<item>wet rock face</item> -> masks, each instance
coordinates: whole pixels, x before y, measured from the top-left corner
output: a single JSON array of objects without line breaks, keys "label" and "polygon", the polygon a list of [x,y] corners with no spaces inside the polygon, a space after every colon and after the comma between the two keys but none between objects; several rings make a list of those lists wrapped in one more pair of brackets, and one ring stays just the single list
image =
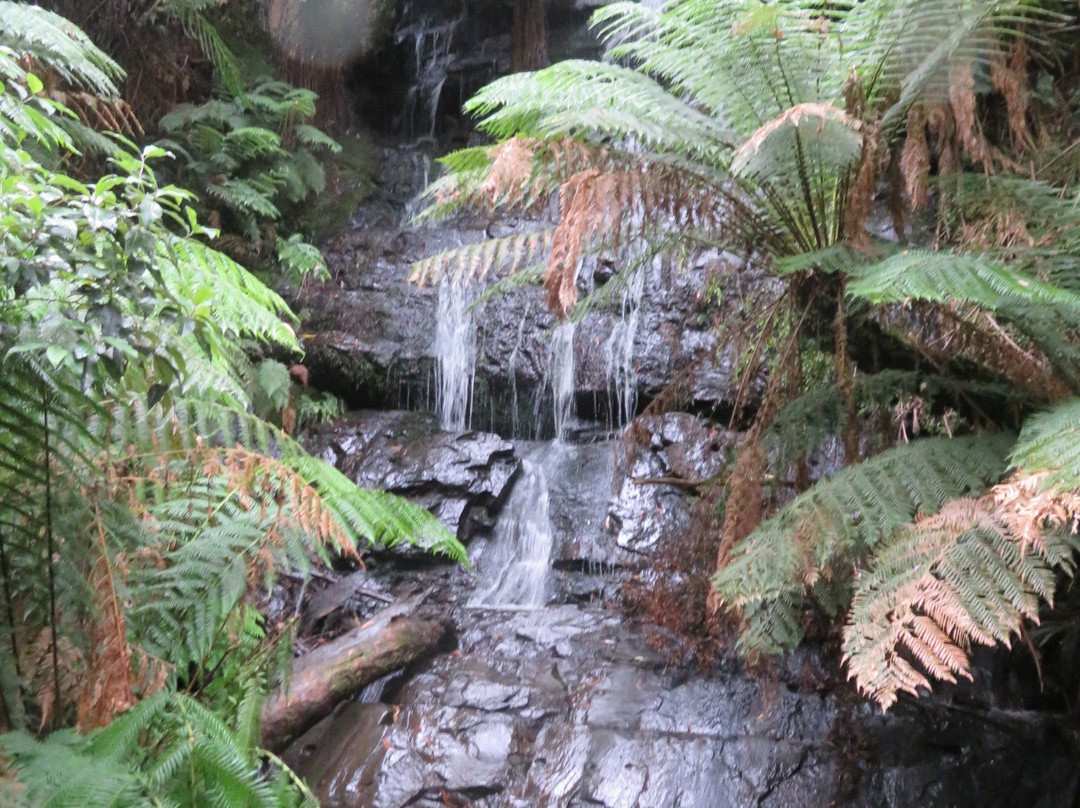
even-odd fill
[{"label": "wet rock face", "polygon": [[[411,262],[484,238],[491,223],[470,221],[420,230],[400,229],[390,205],[361,214],[355,226],[324,247],[334,281],[306,291],[296,306],[314,312],[303,324],[312,383],[336,393],[354,407],[434,409],[435,399],[437,288],[420,288],[408,282]],[[575,327],[573,391],[578,416],[614,426],[626,421],[624,411],[637,409],[675,382],[683,399],[705,408],[727,406],[741,394],[750,403],[763,390],[763,376],[744,386],[735,362],[737,343],[719,339],[716,324],[724,321],[731,329],[749,328],[745,288],[757,285],[759,298],[769,290],[730,256],[712,254],[683,267],[647,270],[638,297],[613,292],[608,303],[588,312]],[[557,321],[542,305],[540,290],[528,284],[510,288],[471,309],[476,323],[476,353],[472,426],[519,437],[551,435],[551,333]],[[615,281],[610,277],[583,272],[582,293]]]},{"label": "wet rock face", "polygon": [[477,528],[490,527],[494,514],[519,466],[513,444],[491,433],[475,432],[451,433],[440,431],[432,416],[420,412],[358,412],[336,426],[318,431],[306,441],[310,451],[332,464],[362,487],[380,489],[401,495],[429,509],[462,540],[468,539]]},{"label": "wet rock face", "polygon": [[729,452],[737,445],[738,433],[719,429],[705,420],[686,413],[667,413],[659,416],[649,415],[638,418],[629,433],[623,437],[617,448],[615,492],[609,511],[609,525],[616,535],[618,547],[637,553],[647,553],[689,529],[694,488],[699,484],[715,479],[725,468]]},{"label": "wet rock face", "polygon": [[1007,728],[955,711],[903,712],[885,717],[814,686],[805,669],[818,669],[821,662],[803,653],[770,677],[754,677],[729,662],[707,679],[665,666],[618,617],[599,611],[563,606],[543,612],[471,612],[457,652],[434,660],[391,696],[392,703],[350,703],[299,741],[286,755],[329,808],[434,808],[448,805],[493,808],[744,808],[822,808],[833,805],[884,808],[990,806],[1070,806],[1077,789],[1077,774],[1066,739],[1047,734],[1047,726],[1015,724]]}]

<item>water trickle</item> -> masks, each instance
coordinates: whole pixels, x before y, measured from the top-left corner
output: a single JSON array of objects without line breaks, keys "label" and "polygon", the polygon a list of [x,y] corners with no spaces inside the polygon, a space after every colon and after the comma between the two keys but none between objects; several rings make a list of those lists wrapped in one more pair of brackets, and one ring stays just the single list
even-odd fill
[{"label": "water trickle", "polygon": [[609,420],[613,426],[622,426],[630,423],[636,413],[637,373],[634,358],[634,343],[638,328],[645,283],[644,272],[639,271],[632,274],[621,293],[620,315],[605,343],[606,373],[609,396]]},{"label": "water trickle", "polygon": [[519,400],[517,382],[517,363],[524,339],[525,327],[529,320],[529,313],[532,301],[528,301],[519,323],[515,342],[508,359],[507,365],[511,391],[511,435],[518,436],[520,427],[519,418]]},{"label": "water trickle", "polygon": [[547,598],[547,582],[554,541],[554,530],[550,517],[550,497],[548,475],[560,462],[568,449],[564,444],[553,442],[534,449],[522,462],[522,471],[495,527],[494,546],[482,566],[485,577],[492,582],[469,600],[470,607],[510,609],[535,609],[543,606]]},{"label": "water trickle", "polygon": [[472,413],[472,403],[475,375],[476,341],[476,324],[472,309],[474,292],[466,283],[444,280],[439,286],[434,352],[436,359],[436,408],[442,428],[459,432],[469,427]]},{"label": "water trickle", "polygon": [[574,401],[575,378],[574,345],[576,323],[569,319],[558,324],[551,333],[548,354],[548,367],[545,373],[536,402],[536,418],[538,431],[543,420],[541,413],[547,392],[550,390],[555,434],[556,441],[564,441],[567,437],[571,420],[575,414]]}]

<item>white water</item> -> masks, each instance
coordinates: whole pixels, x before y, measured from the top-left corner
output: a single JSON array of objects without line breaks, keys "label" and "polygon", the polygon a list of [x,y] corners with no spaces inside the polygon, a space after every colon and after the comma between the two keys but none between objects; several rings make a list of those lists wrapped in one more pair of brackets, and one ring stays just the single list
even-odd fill
[{"label": "white water", "polygon": [[639,271],[632,274],[621,294],[620,315],[605,344],[607,386],[609,391],[609,416],[612,426],[625,426],[632,421],[636,412],[637,380],[637,371],[634,359],[634,342],[637,334],[645,284],[644,271]]},{"label": "white water", "polygon": [[548,475],[561,461],[568,448],[563,444],[554,442],[540,446],[523,459],[521,475],[516,482],[496,525],[492,548],[481,564],[483,575],[490,583],[475,594],[469,602],[470,607],[508,609],[536,609],[544,606],[547,598],[547,583],[554,540],[554,530],[550,517],[550,497]]},{"label": "white water", "polygon": [[444,280],[439,286],[434,347],[436,362],[436,408],[443,430],[460,431],[470,427],[475,376],[476,342],[476,324],[471,307],[474,297],[473,292],[466,283]]},{"label": "white water", "polygon": [[563,441],[567,438],[571,421],[575,414],[574,399],[574,377],[575,373],[574,352],[575,322],[567,320],[558,324],[551,332],[548,350],[548,365],[537,396],[535,409],[538,433],[542,422],[541,413],[543,403],[550,391],[556,441]]}]

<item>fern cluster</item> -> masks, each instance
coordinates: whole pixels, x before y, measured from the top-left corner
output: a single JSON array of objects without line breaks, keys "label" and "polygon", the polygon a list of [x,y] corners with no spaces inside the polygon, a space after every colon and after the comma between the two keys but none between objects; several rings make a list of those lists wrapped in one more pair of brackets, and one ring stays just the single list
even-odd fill
[{"label": "fern cluster", "polygon": [[384,493],[360,490],[336,470],[307,454],[286,432],[252,414],[245,345],[261,344],[296,352],[295,319],[281,298],[241,266],[206,243],[215,235],[198,224],[192,192],[158,183],[152,164],[164,151],[116,140],[107,174],[82,180],[60,170],[75,141],[52,121],[68,112],[36,74],[48,71],[114,99],[114,66],[77,29],[41,9],[0,1],[5,43],[0,53],[0,125],[0,298],[0,731],[0,794],[14,794],[15,805],[313,805],[313,798],[280,761],[258,748],[260,704],[267,687],[279,683],[289,667],[291,625],[267,625],[255,606],[283,569],[303,572],[332,553],[358,555],[367,543],[411,542],[462,560],[463,549],[428,512]]},{"label": "fern cluster", "polygon": [[305,246],[297,234],[286,239],[272,235],[273,226],[281,220],[287,208],[325,190],[325,172],[319,160],[320,153],[337,153],[341,146],[307,121],[315,114],[315,94],[279,81],[264,79],[236,94],[228,95],[200,104],[182,104],[157,123],[167,138],[160,144],[180,157],[176,178],[188,187],[198,188],[227,231],[241,235],[247,242],[245,250],[256,253],[268,246],[274,251],[282,266],[297,280],[310,273],[325,273],[325,266],[317,250]]}]

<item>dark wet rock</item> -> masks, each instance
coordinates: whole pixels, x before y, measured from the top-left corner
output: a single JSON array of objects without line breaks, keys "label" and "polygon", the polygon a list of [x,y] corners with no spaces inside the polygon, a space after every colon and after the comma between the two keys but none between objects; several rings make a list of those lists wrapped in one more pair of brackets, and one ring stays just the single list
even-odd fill
[{"label": "dark wet rock", "polygon": [[617,448],[615,494],[609,511],[609,522],[615,534],[618,547],[638,553],[648,552],[690,529],[691,506],[699,484],[716,479],[726,466],[728,456],[738,440],[737,433],[719,429],[704,419],[685,413],[658,414],[639,417]]},{"label": "dark wet rock", "polygon": [[494,513],[519,465],[513,444],[489,433],[473,432],[452,433],[441,431],[432,416],[416,412],[360,412],[334,426],[317,431],[307,441],[309,450],[335,466],[362,487],[383,489],[404,496],[430,510],[461,539],[467,539],[478,528],[491,526]]},{"label": "dark wet rock", "polygon": [[[294,303],[309,313],[303,325],[311,382],[344,398],[354,408],[433,409],[437,289],[418,287],[408,281],[412,262],[482,239],[503,224],[473,217],[423,229],[402,227],[404,201],[382,195],[365,204],[351,227],[323,246],[333,280],[306,288]],[[576,408],[580,417],[615,426],[625,420],[623,410],[638,408],[674,384],[681,399],[706,409],[729,406],[738,396],[751,405],[763,389],[763,372],[745,386],[734,362],[742,343],[729,335],[753,333],[752,323],[773,291],[768,281],[728,254],[711,252],[677,267],[655,267],[644,272],[640,297],[618,288],[576,324],[574,338]],[[551,331],[557,321],[542,305],[540,290],[535,285],[511,286],[474,307],[477,346],[472,426],[510,435],[534,437],[552,435],[549,375]],[[385,149],[382,171],[398,176],[427,176],[427,164],[414,152]],[[582,293],[609,286],[623,287],[615,262],[590,258],[594,269],[582,271]],[[532,224],[517,222],[506,225],[507,233],[529,228]]]},{"label": "dark wet rock", "polygon": [[675,808],[872,806],[876,808],[1041,806],[1066,808],[1077,795],[1076,733],[1038,716],[1014,714],[999,721],[971,710],[905,708],[884,717],[840,691],[818,692],[783,678],[809,663],[796,660],[768,677],[749,676],[737,663],[724,663],[707,678],[665,665],[619,617],[592,609],[565,606],[532,612],[467,612],[458,652],[432,660],[394,696],[394,705],[352,704],[294,746],[287,757],[304,774],[327,806],[395,808],[467,804],[482,808]]}]

